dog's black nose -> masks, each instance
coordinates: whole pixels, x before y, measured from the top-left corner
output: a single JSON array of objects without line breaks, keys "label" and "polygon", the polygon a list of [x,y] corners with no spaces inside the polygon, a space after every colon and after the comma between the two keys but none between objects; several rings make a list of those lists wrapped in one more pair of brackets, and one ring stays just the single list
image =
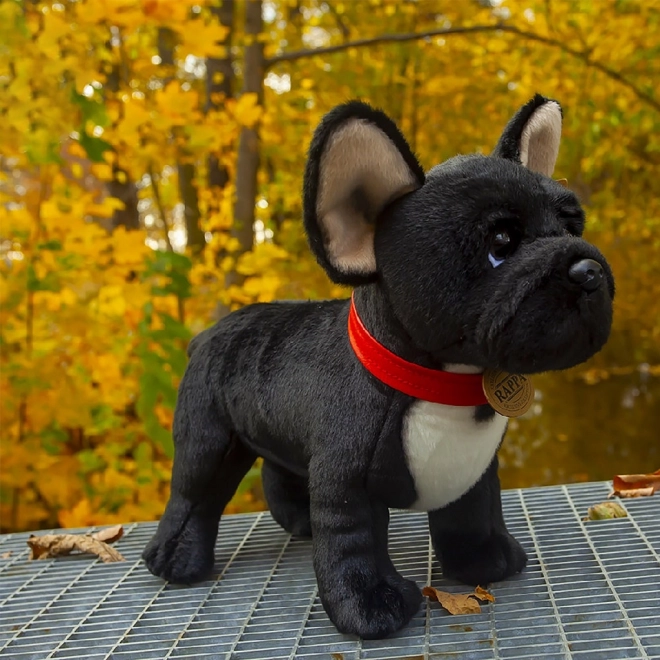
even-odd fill
[{"label": "dog's black nose", "polygon": [[590,292],[594,291],[599,288],[603,277],[603,268],[599,263],[592,259],[582,259],[572,264],[569,269],[568,274],[570,280],[575,283],[580,285],[585,291]]}]

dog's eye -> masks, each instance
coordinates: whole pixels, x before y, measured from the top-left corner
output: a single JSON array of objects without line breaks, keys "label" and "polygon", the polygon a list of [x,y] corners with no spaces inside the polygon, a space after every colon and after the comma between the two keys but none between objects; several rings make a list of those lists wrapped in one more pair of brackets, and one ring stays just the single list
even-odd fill
[{"label": "dog's eye", "polygon": [[502,264],[508,256],[512,253],[516,246],[508,232],[500,228],[492,237],[490,250],[488,256],[491,265],[495,268]]}]

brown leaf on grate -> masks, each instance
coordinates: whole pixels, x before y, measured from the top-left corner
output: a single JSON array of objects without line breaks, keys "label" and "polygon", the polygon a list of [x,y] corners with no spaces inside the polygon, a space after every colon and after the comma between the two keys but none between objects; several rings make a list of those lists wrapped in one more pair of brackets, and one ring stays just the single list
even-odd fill
[{"label": "brown leaf on grate", "polygon": [[651,486],[649,487],[638,488],[632,489],[626,489],[621,491],[617,491],[613,490],[609,495],[609,497],[633,498],[640,497],[646,497],[654,495],[655,489]]},{"label": "brown leaf on grate", "polygon": [[613,489],[608,497],[633,497],[650,496],[660,490],[660,470],[650,474],[616,475],[613,479]]},{"label": "brown leaf on grate", "polygon": [[47,534],[39,536],[31,535],[27,542],[31,550],[30,559],[46,559],[70,554],[74,551],[95,554],[105,563],[126,561],[122,555],[108,544],[117,540],[123,535],[123,528],[119,525],[91,534]]},{"label": "brown leaf on grate", "polygon": [[428,586],[423,588],[422,593],[430,599],[438,602],[446,610],[453,615],[481,613],[481,607],[478,600],[493,602],[495,601],[494,596],[481,587],[477,587],[473,593],[469,594],[453,594],[439,590],[433,587]]},{"label": "brown leaf on grate", "polygon": [[593,506],[588,509],[587,516],[582,520],[603,520],[617,518],[627,517],[627,512],[621,505],[615,502],[604,502]]},{"label": "brown leaf on grate", "polygon": [[475,589],[474,595],[480,600],[490,602],[495,602],[495,597],[489,592],[485,589],[479,586],[478,585]]},{"label": "brown leaf on grate", "polygon": [[115,526],[103,529],[96,532],[92,534],[92,537],[100,541],[107,543],[113,543],[123,537],[123,525],[115,525]]},{"label": "brown leaf on grate", "polygon": [[11,556],[12,552],[13,551],[9,551],[2,553],[0,556],[3,559],[7,559]]}]

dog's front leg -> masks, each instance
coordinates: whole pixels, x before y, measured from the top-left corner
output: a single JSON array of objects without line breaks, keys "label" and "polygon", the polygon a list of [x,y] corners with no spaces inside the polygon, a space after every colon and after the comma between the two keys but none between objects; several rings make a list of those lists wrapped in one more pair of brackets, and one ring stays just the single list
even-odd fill
[{"label": "dog's front leg", "polygon": [[507,531],[502,513],[499,478],[497,472],[498,463],[496,456],[482,477],[465,495],[441,509],[429,512],[429,528],[435,553],[443,568],[443,575],[471,585],[482,585],[501,580],[522,571],[527,561],[526,553],[513,536]]},{"label": "dog's front leg", "polygon": [[387,507],[370,499],[360,479],[338,475],[337,465],[330,464],[310,470],[311,518],[315,568],[321,600],[328,615],[340,632],[358,635],[366,639],[382,638],[404,626],[418,610],[421,602],[421,592],[414,582],[405,579],[395,571],[387,551],[387,528],[389,517]]}]

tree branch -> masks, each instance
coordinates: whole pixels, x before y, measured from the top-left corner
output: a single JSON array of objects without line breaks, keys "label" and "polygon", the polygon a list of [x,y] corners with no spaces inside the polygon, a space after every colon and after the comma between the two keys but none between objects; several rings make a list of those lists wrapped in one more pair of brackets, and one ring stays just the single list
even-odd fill
[{"label": "tree branch", "polygon": [[312,49],[305,49],[281,54],[266,60],[265,65],[266,70],[276,64],[288,61],[295,61],[300,59],[339,52],[354,48],[366,47],[379,44],[399,43],[435,37],[443,37],[452,35],[497,32],[508,33],[558,49],[578,59],[626,87],[636,95],[639,99],[660,112],[660,102],[617,71],[591,58],[589,52],[574,49],[559,40],[523,30],[514,26],[500,23],[462,27],[442,28],[421,32],[394,34],[387,34],[376,37],[346,42],[330,46]]},{"label": "tree branch", "polygon": [[350,36],[350,30],[344,21],[340,13],[335,8],[332,3],[326,3],[330,12],[333,16],[337,25],[341,32],[344,43]]},{"label": "tree branch", "polygon": [[[220,24],[227,28],[227,33],[223,41],[218,43],[224,47],[224,56],[219,58],[207,58],[206,65],[206,92],[205,113],[220,109],[220,96],[223,103],[232,96],[232,90],[234,79],[232,60],[231,44],[234,25],[234,17],[235,5],[234,0],[223,0],[222,6],[210,6],[211,14],[218,18]],[[220,161],[217,154],[210,154],[207,160],[207,181],[210,188],[224,188],[229,180],[229,173],[227,169]],[[218,76],[222,77],[220,82]]]},{"label": "tree branch", "polygon": [[168,253],[169,252],[173,252],[173,246],[169,234],[169,226],[160,193],[159,185],[151,163],[150,163],[147,170],[147,173],[149,177],[155,203],[164,226],[164,234]]},{"label": "tree branch", "polygon": [[501,26],[502,31],[517,35],[527,39],[557,48],[568,54],[582,61],[588,66],[592,67],[631,90],[639,99],[660,112],[660,102],[650,94],[642,90],[634,83],[615,70],[591,58],[589,50],[581,51],[572,48],[557,39],[542,36],[532,32],[528,32],[512,26]]},{"label": "tree branch", "polygon": [[266,69],[281,62],[290,61],[348,50],[349,49],[369,46],[384,43],[404,42],[418,40],[435,36],[443,36],[457,34],[464,34],[484,32],[490,32],[503,29],[500,24],[492,24],[466,27],[442,28],[419,33],[387,34],[371,38],[345,42],[331,46],[301,50],[280,54],[266,60],[265,65]]}]

